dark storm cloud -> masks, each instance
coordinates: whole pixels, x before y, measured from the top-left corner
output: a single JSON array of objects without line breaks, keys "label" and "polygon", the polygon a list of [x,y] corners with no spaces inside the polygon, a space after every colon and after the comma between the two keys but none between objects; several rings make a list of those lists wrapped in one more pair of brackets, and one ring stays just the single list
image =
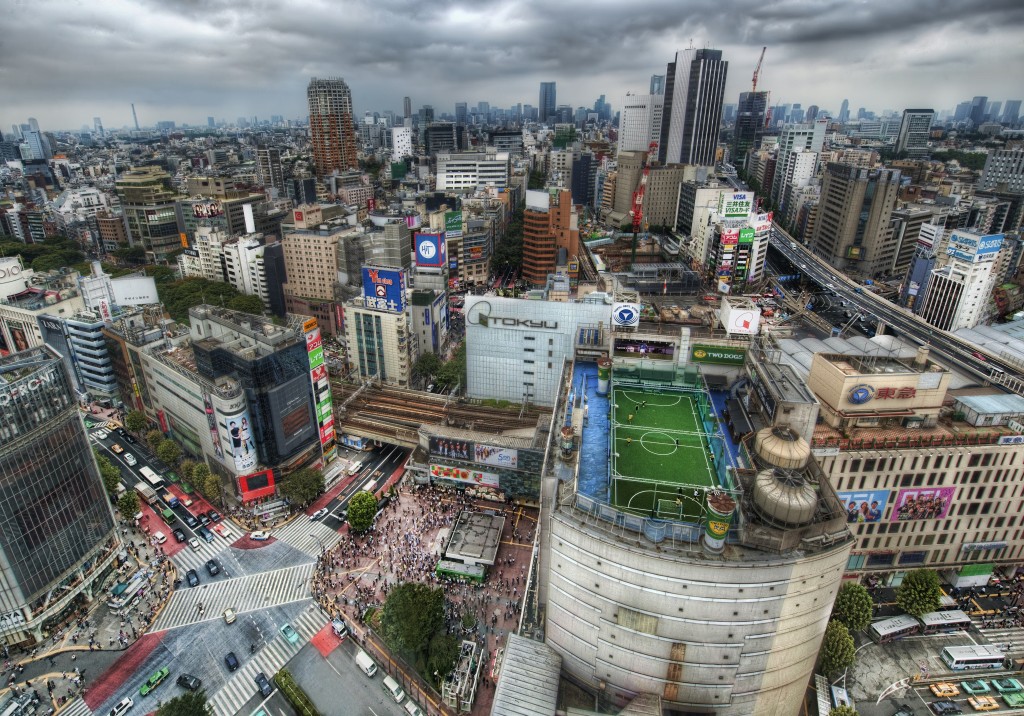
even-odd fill
[{"label": "dark storm cloud", "polygon": [[241,115],[305,115],[305,86],[310,76],[344,76],[352,88],[357,110],[400,108],[403,94],[450,113],[455,101],[536,104],[539,81],[557,80],[559,103],[591,105],[602,92],[615,105],[627,90],[645,92],[650,73],[662,74],[675,51],[691,45],[720,48],[730,63],[727,102],[747,88],[762,45],[768,45],[761,87],[772,90],[772,101],[794,101],[834,108],[848,95],[853,105],[879,109],[921,105],[945,108],[978,93],[1002,100],[1019,96],[1016,78],[1024,67],[1024,5],[1018,0],[968,0],[954,4],[929,0],[811,1],[701,0],[588,0],[322,0],[313,2],[221,0],[116,0],[69,2],[22,0],[7,7],[7,30],[0,35],[0,127],[35,116],[47,127],[76,127],[99,114],[110,127],[130,122],[129,103],[135,102],[144,125],[163,118],[196,123],[210,114],[231,119]]}]

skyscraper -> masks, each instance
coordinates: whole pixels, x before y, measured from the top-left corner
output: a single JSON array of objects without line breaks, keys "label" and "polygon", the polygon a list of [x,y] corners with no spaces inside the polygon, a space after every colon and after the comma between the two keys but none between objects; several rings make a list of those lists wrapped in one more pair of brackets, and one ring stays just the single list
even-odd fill
[{"label": "skyscraper", "polygon": [[412,116],[412,106],[410,97],[406,96],[403,100],[403,115],[405,119],[410,119]]},{"label": "skyscraper", "polygon": [[649,93],[653,95],[656,94],[664,94],[665,90],[665,83],[666,79],[665,75],[655,75],[657,74],[651,76],[650,81],[650,88]]},{"label": "skyscraper", "polygon": [[784,126],[779,138],[779,147],[777,165],[772,184],[770,196],[772,203],[781,208],[786,189],[793,184],[786,185],[792,178],[792,171],[788,166],[790,162],[795,161],[805,162],[808,158],[799,156],[793,153],[803,151],[819,154],[822,150],[827,122],[823,119],[810,124],[788,124]]},{"label": "skyscraper", "polygon": [[315,167],[318,175],[327,175],[336,170],[341,171],[358,168],[355,135],[352,113],[352,99],[350,89],[342,78],[319,79],[314,77],[310,81],[307,91],[311,143]]},{"label": "skyscraper", "polygon": [[1005,106],[1001,122],[1012,125],[1017,123],[1019,118],[1021,105],[1021,100],[1007,100]]},{"label": "skyscraper", "polygon": [[552,81],[540,83],[539,104],[539,122],[543,123],[551,121],[556,113],[556,82]]},{"label": "skyscraper", "polygon": [[971,102],[969,114],[969,118],[976,128],[985,120],[985,111],[988,104],[988,96],[975,96]]},{"label": "skyscraper", "polygon": [[841,104],[841,107],[839,113],[838,120],[840,123],[844,123],[848,121],[849,117],[849,103],[848,99],[844,99]]},{"label": "skyscraper", "polygon": [[468,115],[468,106],[466,102],[459,102],[455,104],[456,124],[464,126],[467,125]]},{"label": "skyscraper", "polygon": [[658,141],[661,128],[665,96],[660,94],[642,95],[628,95],[622,100],[617,149],[618,153],[627,152],[647,152],[651,141]]},{"label": "skyscraper", "polygon": [[736,120],[732,145],[732,164],[739,166],[744,162],[748,150],[757,146],[763,134],[766,120],[765,114],[767,108],[768,92],[742,92],[739,97]]},{"label": "skyscraper", "polygon": [[280,149],[275,147],[264,147],[257,148],[256,156],[257,162],[257,174],[260,182],[266,187],[271,187],[277,189],[280,195],[284,195],[285,190],[283,170]]},{"label": "skyscraper", "polygon": [[934,109],[904,109],[896,146],[897,152],[906,152],[909,157],[925,157],[928,153],[928,143],[931,126],[934,116]]},{"label": "skyscraper", "polygon": [[722,51],[709,49],[689,49],[677,53],[674,62],[669,64],[669,73],[675,77],[667,82],[659,158],[664,163],[681,163],[708,166],[713,165],[721,120],[723,97],[729,62],[722,61]]}]

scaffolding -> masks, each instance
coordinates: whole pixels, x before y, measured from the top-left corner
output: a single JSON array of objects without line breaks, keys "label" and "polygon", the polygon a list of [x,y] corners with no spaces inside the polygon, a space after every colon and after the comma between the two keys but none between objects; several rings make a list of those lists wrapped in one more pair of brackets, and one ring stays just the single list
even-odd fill
[{"label": "scaffolding", "polygon": [[461,645],[459,658],[457,666],[445,679],[442,685],[442,698],[448,706],[461,712],[470,712],[472,708],[483,662],[478,644],[472,641],[464,640]]}]

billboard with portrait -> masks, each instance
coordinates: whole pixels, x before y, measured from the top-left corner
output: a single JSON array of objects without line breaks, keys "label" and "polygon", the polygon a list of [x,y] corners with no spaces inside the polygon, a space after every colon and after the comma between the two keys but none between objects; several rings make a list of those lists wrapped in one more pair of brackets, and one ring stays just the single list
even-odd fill
[{"label": "billboard with portrait", "polygon": [[223,215],[223,210],[220,201],[210,200],[212,201],[205,201],[197,202],[192,205],[192,209],[194,218],[209,218],[218,217]]},{"label": "billboard with portrait", "polygon": [[614,341],[613,356],[638,359],[672,360],[674,356],[675,346],[671,343],[634,338],[616,337]]},{"label": "billboard with portrait", "polygon": [[499,488],[499,476],[493,473],[477,471],[460,467],[430,464],[430,473],[433,478],[445,479],[468,484]]},{"label": "billboard with portrait", "polygon": [[470,441],[436,437],[429,438],[429,452],[432,454],[456,459],[467,460],[473,459],[474,453],[474,443]]},{"label": "billboard with portrait", "polygon": [[906,521],[928,519],[941,519],[946,517],[950,509],[953,497],[956,491],[956,487],[939,487],[937,488],[916,488],[900,490],[895,499],[890,521]]},{"label": "billboard with portrait", "polygon": [[837,492],[847,512],[847,523],[872,523],[881,521],[890,495],[889,490],[870,490],[866,491]]},{"label": "billboard with portrait", "polygon": [[512,468],[516,468],[518,464],[518,451],[514,449],[502,448],[479,444],[475,444],[474,458],[476,462],[502,467]]},{"label": "billboard with portrait", "polygon": [[256,465],[257,459],[255,444],[252,429],[252,420],[248,409],[243,409],[240,413],[225,418],[226,434],[225,438],[230,445],[231,454],[233,458],[235,469],[240,472],[250,470]]}]

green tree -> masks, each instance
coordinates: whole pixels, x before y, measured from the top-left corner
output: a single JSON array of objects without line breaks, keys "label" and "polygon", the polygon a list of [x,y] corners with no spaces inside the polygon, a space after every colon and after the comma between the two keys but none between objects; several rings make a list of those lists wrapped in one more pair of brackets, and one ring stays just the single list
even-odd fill
[{"label": "green tree", "polygon": [[305,506],[312,502],[325,491],[325,481],[321,471],[307,468],[303,468],[284,477],[279,484],[280,493],[294,505]]},{"label": "green tree", "polygon": [[116,466],[104,455],[96,449],[93,450],[105,488],[110,495],[116,494],[117,486],[120,481],[120,469]]},{"label": "green tree", "polygon": [[127,519],[136,514],[139,508],[139,498],[137,494],[133,489],[124,493],[119,499],[117,504],[118,510],[122,516]]},{"label": "green tree", "polygon": [[212,473],[208,465],[204,462],[198,462],[192,469],[190,477],[188,480],[193,486],[205,486],[207,480],[211,475]]},{"label": "green tree", "polygon": [[436,373],[437,382],[442,385],[446,385],[449,390],[454,389],[457,384],[465,388],[466,384],[466,350],[465,341],[463,341],[456,352],[452,359],[444,363],[440,369]]},{"label": "green tree", "polygon": [[230,284],[194,277],[168,283],[157,283],[158,295],[163,302],[167,310],[177,322],[188,324],[188,309],[205,303],[220,306],[227,306],[231,300],[240,295],[238,291]]},{"label": "green tree", "polygon": [[204,496],[212,502],[221,503],[222,488],[221,481],[218,475],[212,473],[204,480],[202,487]]},{"label": "green tree", "polygon": [[175,466],[182,455],[182,449],[174,440],[166,439],[160,442],[155,451],[158,458],[170,466]]},{"label": "green tree", "polygon": [[833,608],[832,618],[844,623],[852,634],[867,628],[873,614],[873,601],[867,590],[863,585],[853,582],[846,582],[839,589]]},{"label": "green tree", "polygon": [[541,170],[537,171],[532,171],[528,178],[528,189],[533,190],[543,190],[546,180],[546,174]]},{"label": "green tree", "polygon": [[213,710],[207,701],[205,690],[188,691],[174,697],[157,708],[156,712],[157,716],[213,716]]},{"label": "green tree", "polygon": [[348,504],[347,517],[350,527],[354,532],[361,533],[366,531],[370,528],[377,510],[377,500],[373,493],[366,491],[361,491],[352,496]]},{"label": "green tree", "polygon": [[152,451],[156,452],[161,443],[166,439],[164,435],[160,430],[154,429],[146,432],[146,441]]},{"label": "green tree", "polygon": [[828,716],[859,716],[858,712],[853,707],[845,705],[841,705],[833,708],[829,711]]},{"label": "green tree", "polygon": [[844,624],[836,620],[832,620],[828,623],[822,645],[820,659],[820,671],[828,678],[832,678],[853,664],[855,659],[855,649],[854,640]]},{"label": "green tree", "polygon": [[265,307],[262,300],[256,296],[242,294],[231,299],[227,305],[229,309],[260,316],[264,313]]},{"label": "green tree", "polygon": [[938,610],[940,604],[941,590],[937,573],[933,569],[915,569],[907,573],[902,583],[896,590],[896,601],[903,611],[915,617]]},{"label": "green tree", "polygon": [[186,458],[181,460],[178,466],[177,473],[182,480],[187,482],[191,480],[193,470],[198,463],[191,459]]},{"label": "green tree", "polygon": [[438,356],[431,352],[425,352],[418,357],[413,367],[413,376],[419,378],[426,380],[435,375],[442,366],[442,362]]},{"label": "green tree", "polygon": [[454,635],[439,631],[431,638],[428,648],[426,664],[426,674],[432,676],[435,672],[440,676],[435,682],[435,686],[440,687],[442,679],[450,673],[454,668],[459,655],[460,646],[459,641]]},{"label": "green tree", "polygon": [[149,423],[147,416],[141,411],[134,410],[129,412],[125,415],[124,424],[125,428],[130,432],[136,433],[140,433],[145,430]]},{"label": "green tree", "polygon": [[444,633],[444,592],[442,588],[434,588],[422,583],[405,582],[397,586],[389,593],[382,610],[381,621],[381,632],[388,645],[406,657],[422,671],[426,665],[426,658],[432,638],[439,633]]}]

